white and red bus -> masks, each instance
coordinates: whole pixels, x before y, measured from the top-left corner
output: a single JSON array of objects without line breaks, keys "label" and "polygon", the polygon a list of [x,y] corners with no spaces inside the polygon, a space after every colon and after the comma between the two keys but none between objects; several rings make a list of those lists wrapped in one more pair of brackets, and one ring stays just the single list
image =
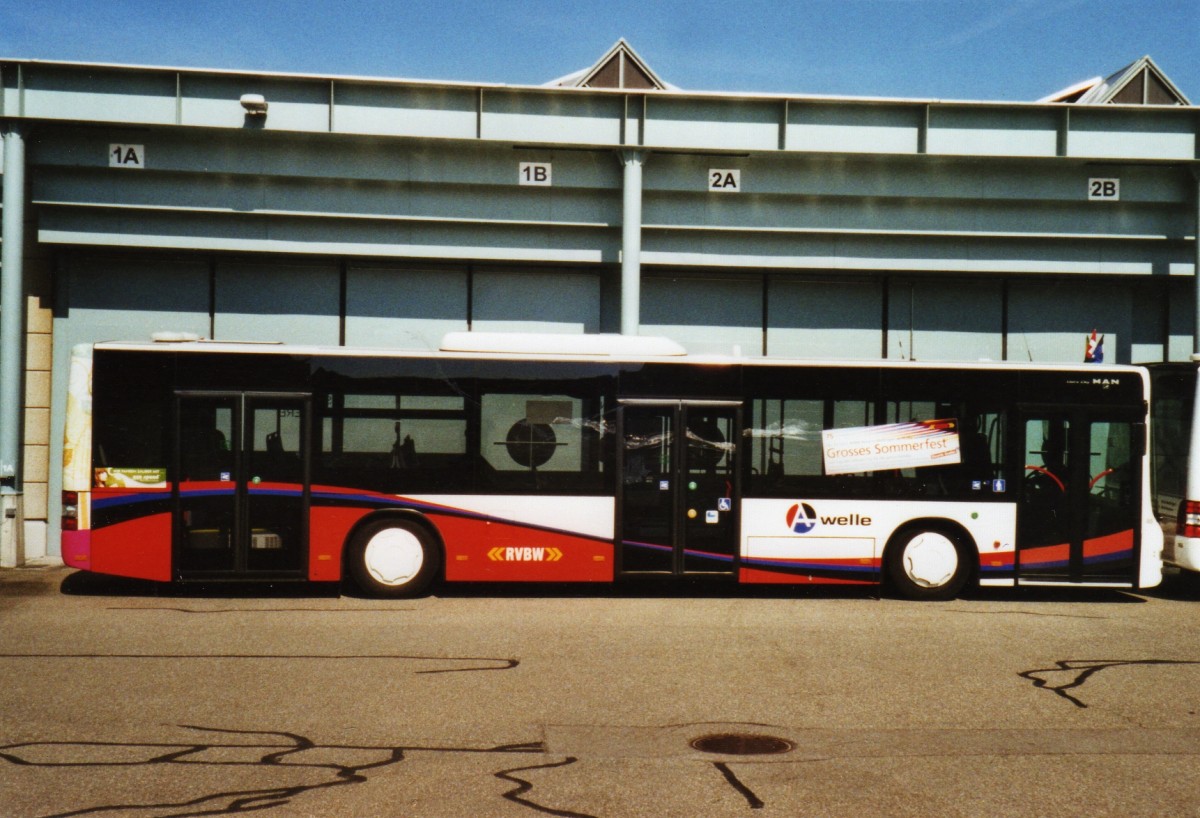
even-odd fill
[{"label": "white and red bus", "polygon": [[262,580],[353,581],[367,593],[389,596],[421,594],[432,581],[609,582],[634,575],[723,576],[744,583],[882,583],[911,598],[951,598],[968,585],[1080,585],[1144,588],[1160,582],[1162,536],[1152,513],[1146,452],[1148,384],[1145,369],[1120,366],[831,362],[689,356],[666,339],[455,333],[435,353],[190,341],[102,344],[75,350],[64,454],[63,559],[78,569],[162,581]]}]

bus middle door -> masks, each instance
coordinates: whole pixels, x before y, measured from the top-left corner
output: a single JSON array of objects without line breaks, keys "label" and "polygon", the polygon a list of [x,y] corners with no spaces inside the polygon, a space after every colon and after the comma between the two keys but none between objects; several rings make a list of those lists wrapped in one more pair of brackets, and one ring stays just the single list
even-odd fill
[{"label": "bus middle door", "polygon": [[618,496],[620,573],[732,574],[736,571],[739,531],[738,441],[741,435],[741,403],[734,402],[684,401],[624,401],[620,409],[620,462],[621,488]]}]

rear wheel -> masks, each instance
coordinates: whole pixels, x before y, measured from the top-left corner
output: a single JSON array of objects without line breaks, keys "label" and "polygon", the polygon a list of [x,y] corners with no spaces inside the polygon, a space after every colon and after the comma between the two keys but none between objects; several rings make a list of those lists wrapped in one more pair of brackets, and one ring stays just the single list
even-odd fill
[{"label": "rear wheel", "polygon": [[441,562],[440,549],[426,529],[415,522],[404,520],[380,520],[369,524],[356,534],[349,547],[348,558],[349,573],[362,591],[373,596],[398,598],[417,596],[426,590],[438,573]]},{"label": "rear wheel", "polygon": [[964,587],[971,573],[969,551],[957,536],[942,530],[916,527],[900,532],[889,545],[886,552],[885,569],[888,580],[897,593],[910,599],[923,600],[941,600],[954,598]]}]

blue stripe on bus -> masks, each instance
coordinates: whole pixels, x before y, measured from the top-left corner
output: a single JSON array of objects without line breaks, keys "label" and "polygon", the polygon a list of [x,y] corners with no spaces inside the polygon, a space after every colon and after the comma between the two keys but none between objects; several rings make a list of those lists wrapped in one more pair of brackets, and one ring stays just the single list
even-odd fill
[{"label": "blue stripe on bus", "polygon": [[[726,562],[730,562],[734,559],[733,555],[725,554],[720,554],[689,549],[685,549],[683,553],[685,556]],[[673,552],[675,547],[666,545],[637,541],[623,540],[621,544],[624,546],[656,551],[661,552]]]},{"label": "blue stripe on bus", "polygon": [[102,510],[140,503],[167,500],[171,497],[170,492],[156,492],[154,493],[143,493],[98,499],[93,500],[92,509]]}]

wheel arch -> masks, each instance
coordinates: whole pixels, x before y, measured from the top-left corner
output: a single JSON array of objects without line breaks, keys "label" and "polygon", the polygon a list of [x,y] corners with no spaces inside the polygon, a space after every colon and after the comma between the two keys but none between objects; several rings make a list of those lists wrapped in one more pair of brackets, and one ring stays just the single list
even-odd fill
[{"label": "wheel arch", "polygon": [[974,537],[963,524],[953,519],[944,517],[924,517],[907,521],[896,528],[890,535],[880,556],[881,580],[884,585],[889,584],[887,571],[882,568],[886,565],[892,551],[902,547],[911,533],[919,531],[932,531],[942,533],[954,539],[968,550],[969,564],[969,574],[966,581],[968,586],[978,585],[980,573],[980,549]]},{"label": "wheel arch", "polygon": [[342,583],[349,580],[348,561],[353,551],[352,545],[365,529],[378,522],[399,521],[411,522],[421,527],[428,535],[440,554],[439,572],[444,575],[445,565],[445,542],[437,526],[424,513],[411,509],[381,509],[368,514],[358,521],[348,530],[342,543],[341,554]]}]

